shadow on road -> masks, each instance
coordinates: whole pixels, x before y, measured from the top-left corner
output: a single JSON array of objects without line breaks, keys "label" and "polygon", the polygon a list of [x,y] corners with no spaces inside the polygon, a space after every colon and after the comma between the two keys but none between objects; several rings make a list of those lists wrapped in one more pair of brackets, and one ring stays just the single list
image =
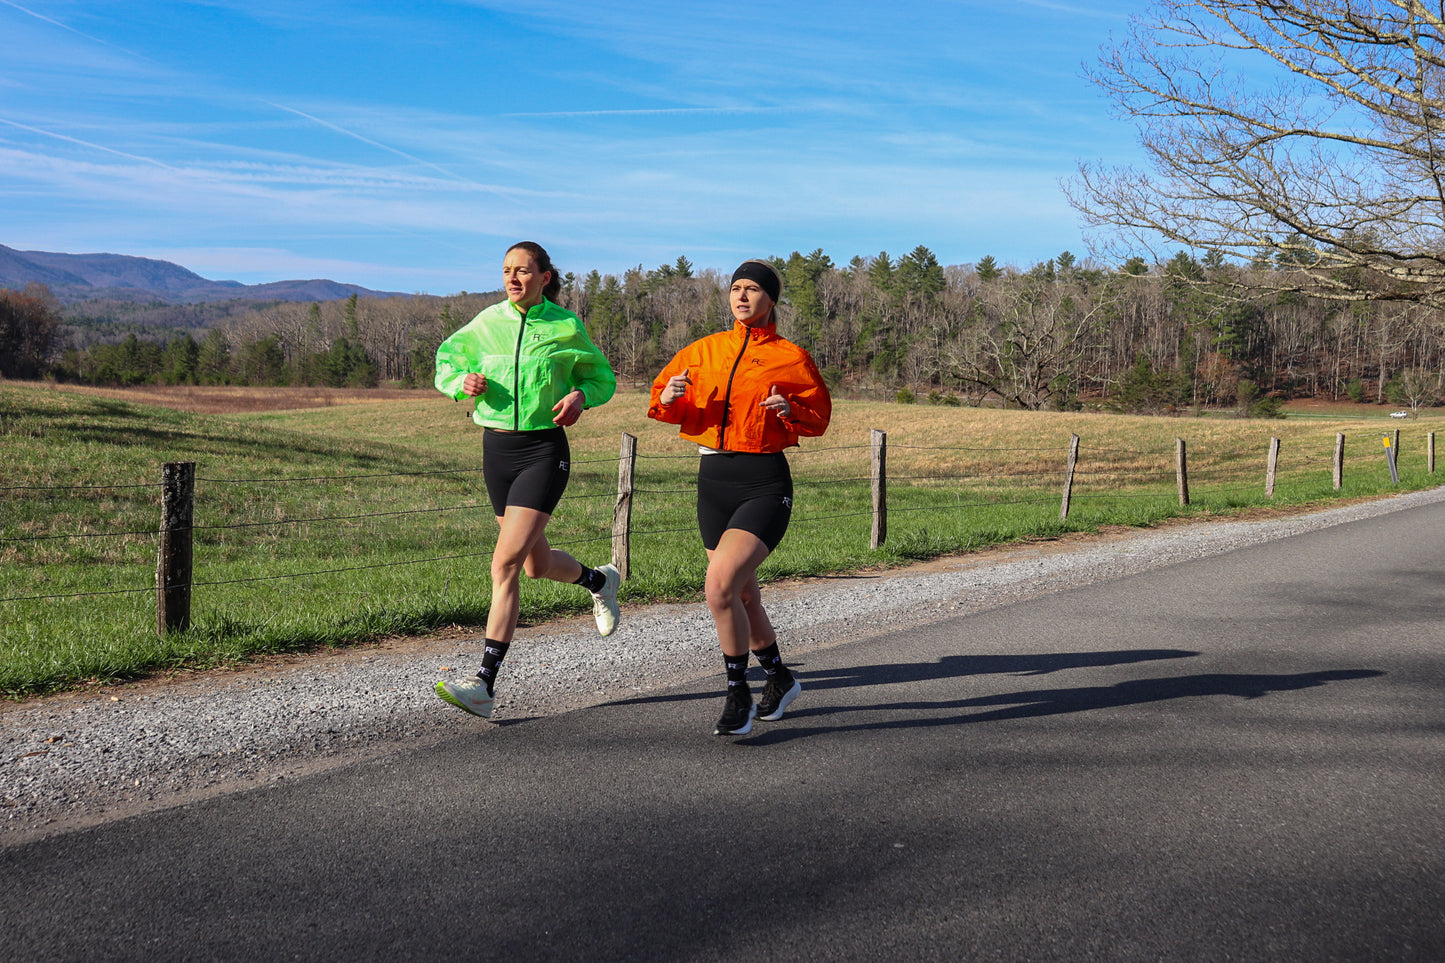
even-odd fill
[{"label": "shadow on road", "polygon": [[[1254,699],[1273,693],[1319,687],[1330,683],[1382,676],[1383,672],[1365,669],[1345,669],[1281,675],[1243,674],[1210,674],[1127,681],[1115,685],[1027,691],[956,700],[900,702],[863,706],[832,707],[828,706],[803,707],[787,716],[794,725],[763,730],[758,735],[737,741],[741,744],[770,745],[826,733],[947,726],[1065,714],[1195,697],[1226,696]],[[870,712],[919,713],[909,718],[843,724],[808,726],[806,722]],[[980,710],[958,714],[957,710]],[[955,713],[940,716],[938,712]]]},{"label": "shadow on road", "polygon": [[[1096,652],[946,656],[935,662],[921,663],[896,663],[854,666],[832,671],[807,671],[805,660],[790,664],[795,674],[809,691],[877,685],[923,682],[990,674],[1033,676],[1071,669],[1105,667],[1157,660],[1196,657],[1198,652],[1170,649],[1134,649]],[[683,693],[641,697],[617,701],[616,706],[713,699],[717,698],[717,692]],[[751,673],[760,679],[761,672],[755,667]]]}]

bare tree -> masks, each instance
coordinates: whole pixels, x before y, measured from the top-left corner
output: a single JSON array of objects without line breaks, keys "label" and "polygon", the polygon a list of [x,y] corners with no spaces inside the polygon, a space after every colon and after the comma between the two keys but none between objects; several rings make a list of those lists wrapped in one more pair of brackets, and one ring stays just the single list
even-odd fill
[{"label": "bare tree", "polygon": [[1420,368],[1411,368],[1399,373],[1391,384],[1391,400],[1406,406],[1417,416],[1421,407],[1429,407],[1437,404],[1441,394],[1441,372]]},{"label": "bare tree", "polygon": [[963,332],[944,350],[947,362],[959,380],[986,394],[995,394],[1011,407],[1040,410],[1058,402],[1077,381],[1091,338],[1097,335],[1096,321],[1114,302],[1116,294],[1102,289],[1094,300],[1082,299],[1074,285],[1030,275],[984,284],[978,298],[984,322]]},{"label": "bare tree", "polygon": [[1178,244],[1272,267],[1254,275],[1275,287],[1344,300],[1398,300],[1445,306],[1445,4],[1412,0],[1346,0],[1342,2],[1213,0],[1164,0],[1133,22],[1129,38],[1107,50],[1091,75],[1124,115],[1135,120],[1152,172],[1085,164],[1064,190],[1091,226],[1106,230],[1099,252],[1111,256]]}]

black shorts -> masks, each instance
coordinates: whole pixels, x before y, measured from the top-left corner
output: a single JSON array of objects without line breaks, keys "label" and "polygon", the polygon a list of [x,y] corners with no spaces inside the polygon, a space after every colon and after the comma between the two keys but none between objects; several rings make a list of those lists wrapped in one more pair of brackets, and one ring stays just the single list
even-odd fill
[{"label": "black shorts", "polygon": [[763,454],[720,452],[701,456],[699,465],[697,515],[704,546],[711,551],[716,548],[727,529],[741,529],[758,537],[772,552],[781,541],[788,527],[792,507],[793,485],[787,460],[782,453]]},{"label": "black shorts", "polygon": [[570,450],[565,429],[557,428],[518,432],[504,432],[489,428],[485,429],[483,441],[483,472],[488,493],[496,516],[503,516],[508,505],[534,509],[551,515],[562,496],[569,480]]}]

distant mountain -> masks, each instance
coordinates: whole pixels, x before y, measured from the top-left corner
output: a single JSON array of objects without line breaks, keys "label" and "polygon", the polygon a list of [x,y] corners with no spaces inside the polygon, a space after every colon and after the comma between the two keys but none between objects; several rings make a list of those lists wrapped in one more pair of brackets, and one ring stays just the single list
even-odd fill
[{"label": "distant mountain", "polygon": [[156,301],[173,304],[241,300],[321,301],[345,299],[353,293],[363,297],[407,297],[398,292],[381,292],[328,280],[292,280],[253,285],[206,279],[176,264],[160,260],[116,254],[70,254],[15,250],[0,244],[0,287],[22,289],[31,282],[44,283],[63,304],[96,299],[149,302]]}]

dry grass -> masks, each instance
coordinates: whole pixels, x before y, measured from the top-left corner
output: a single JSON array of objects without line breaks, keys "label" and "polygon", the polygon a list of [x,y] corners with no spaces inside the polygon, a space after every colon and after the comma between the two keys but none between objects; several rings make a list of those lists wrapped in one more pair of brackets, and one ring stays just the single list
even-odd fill
[{"label": "dry grass", "polygon": [[[1282,466],[1329,459],[1337,431],[1349,435],[1351,455],[1374,454],[1375,438],[1398,428],[1430,428],[1439,416],[1433,412],[1401,422],[1388,419],[1391,407],[1304,399],[1287,406],[1299,419],[1242,421],[1226,418],[1159,417],[1090,413],[1056,413],[853,401],[837,406],[831,429],[823,439],[804,439],[800,453],[818,474],[853,473],[867,463],[871,429],[886,430],[891,474],[916,477],[978,474],[1006,459],[1011,474],[1021,478],[1061,472],[1072,433],[1081,437],[1081,460],[1097,478],[1173,471],[1177,437],[1186,440],[1192,468],[1202,472],[1252,459],[1263,465],[1270,438],[1282,438]],[[401,443],[445,437],[449,452],[480,455],[481,434],[469,422],[470,403],[449,401],[431,389],[370,389],[160,386],[111,388],[33,383],[28,386],[200,413],[248,415],[304,432],[312,423],[332,433],[339,427],[350,437]],[[612,402],[588,412],[570,435],[575,459],[598,461],[616,458],[621,432],[634,434],[644,457],[691,457],[693,448],[676,437],[676,428],[646,419],[646,386],[622,385]]]},{"label": "dry grass", "polygon": [[205,414],[224,414],[334,407],[340,405],[369,404],[415,399],[428,392],[389,388],[361,389],[313,387],[174,386],[143,386],[112,388],[39,382],[10,382],[17,386],[52,390]]}]

